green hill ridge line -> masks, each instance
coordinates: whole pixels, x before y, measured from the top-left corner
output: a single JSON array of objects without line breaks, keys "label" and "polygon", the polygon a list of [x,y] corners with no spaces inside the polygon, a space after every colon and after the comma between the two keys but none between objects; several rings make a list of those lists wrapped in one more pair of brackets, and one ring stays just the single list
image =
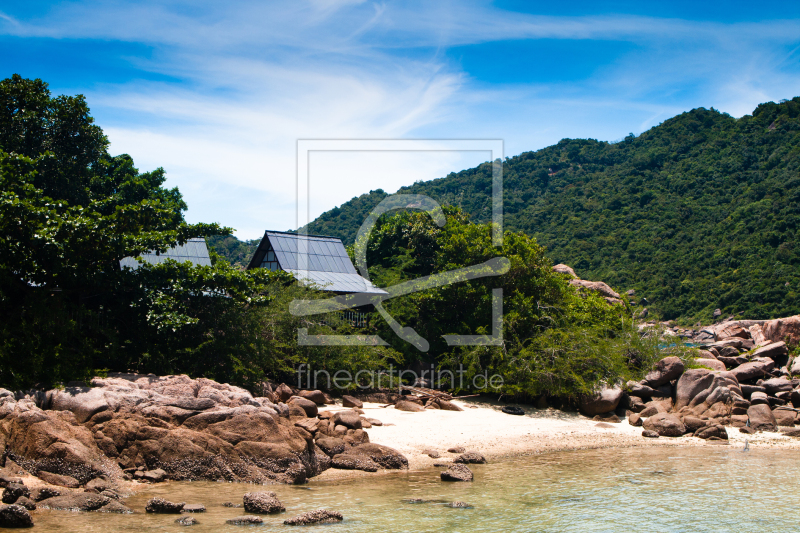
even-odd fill
[{"label": "green hill ridge line", "polygon": [[[636,300],[645,296],[648,307],[664,318],[686,323],[711,320],[714,309],[746,318],[773,318],[800,313],[798,234],[800,211],[800,99],[758,105],[753,114],[737,119],[713,109],[700,108],[680,114],[637,136],[630,135],[617,144],[588,139],[565,139],[550,147],[509,158],[504,162],[504,229],[534,236],[555,263],[569,263],[583,279],[601,280],[620,290],[636,289]],[[474,168],[399,189],[398,193],[427,194],[441,203],[459,206],[477,223],[490,220],[491,164],[485,163]],[[308,226],[308,232],[341,237],[346,244],[352,243],[364,218],[387,194],[379,189],[353,199],[321,215]]]}]

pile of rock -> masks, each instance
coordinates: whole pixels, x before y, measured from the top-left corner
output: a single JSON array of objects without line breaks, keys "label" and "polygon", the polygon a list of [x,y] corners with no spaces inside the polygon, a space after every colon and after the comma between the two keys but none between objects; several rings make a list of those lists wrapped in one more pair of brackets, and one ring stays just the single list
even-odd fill
[{"label": "pile of rock", "polygon": [[569,284],[581,291],[585,291],[597,293],[601,296],[608,302],[612,304],[620,304],[623,302],[620,295],[604,282],[583,280],[578,277],[573,269],[567,265],[563,264],[559,264],[552,267],[553,271],[563,274],[569,278]]},{"label": "pile of rock", "polygon": [[800,423],[800,380],[792,376],[800,373],[800,360],[789,361],[789,351],[785,341],[771,342],[767,339],[754,341],[753,336],[764,329],[745,329],[741,324],[729,324],[716,329],[714,341],[704,344],[693,364],[702,368],[685,368],[684,362],[677,357],[666,357],[640,382],[629,382],[623,387],[607,387],[583,399],[581,409],[586,416],[610,417],[615,414],[626,416],[632,425],[643,426],[649,436],[678,436],[689,434],[704,439],[727,440],[726,426],[738,427],[743,432],[784,430],[787,435],[800,434],[800,430],[787,429]]},{"label": "pile of rock", "polygon": [[405,468],[407,459],[391,448],[370,444],[365,428],[381,422],[363,417],[356,409],[333,413],[319,410],[333,399],[319,391],[294,391],[287,386],[265,387],[264,396],[255,397],[244,389],[200,378],[109,373],[109,377],[93,379],[90,387],[76,387],[16,394],[0,389],[0,457],[7,457],[47,483],[68,488],[89,490],[103,496],[103,485],[122,478],[147,482],[200,479],[254,482],[300,483],[332,466],[337,455],[345,456],[335,461],[343,468]]}]

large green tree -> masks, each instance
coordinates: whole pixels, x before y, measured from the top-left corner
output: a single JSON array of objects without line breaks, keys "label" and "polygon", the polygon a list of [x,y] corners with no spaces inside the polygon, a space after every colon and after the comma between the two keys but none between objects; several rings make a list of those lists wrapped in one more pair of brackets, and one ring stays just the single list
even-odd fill
[{"label": "large green tree", "polygon": [[[0,310],[4,318],[0,327],[0,384],[15,387],[84,377],[100,368],[160,370],[164,372],[193,366],[176,364],[177,358],[195,356],[203,346],[221,342],[219,323],[235,311],[237,304],[258,295],[259,279],[223,267],[194,269],[176,263],[121,270],[119,260],[153,250],[162,252],[191,238],[230,232],[216,224],[187,224],[182,216],[186,206],[177,188],[164,188],[164,169],[139,173],[128,155],[112,156],[107,152],[108,140],[93,120],[83,96],[52,97],[45,82],[15,76],[0,82]],[[210,365],[210,372],[220,365]]]}]

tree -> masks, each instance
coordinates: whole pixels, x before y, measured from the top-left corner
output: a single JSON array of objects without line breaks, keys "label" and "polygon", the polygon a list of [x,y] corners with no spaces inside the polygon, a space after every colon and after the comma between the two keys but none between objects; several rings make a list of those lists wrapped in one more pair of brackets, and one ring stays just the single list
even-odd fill
[{"label": "tree", "polygon": [[[107,138],[93,120],[83,97],[51,96],[46,83],[14,76],[0,82],[0,309],[5,318],[0,328],[0,385],[19,386],[79,378],[112,364],[123,371],[140,360],[157,358],[176,344],[159,341],[158,330],[172,319],[172,329],[198,323],[186,301],[200,298],[202,292],[216,292],[240,302],[258,292],[257,278],[213,269],[193,271],[177,264],[121,270],[119,260],[152,250],[161,251],[194,237],[230,233],[231,229],[214,224],[187,224],[182,216],[186,206],[177,188],[164,188],[164,169],[140,173],[128,155],[109,156]],[[195,333],[184,342],[183,349],[209,342],[208,331]],[[220,298],[213,305],[225,305]]]}]

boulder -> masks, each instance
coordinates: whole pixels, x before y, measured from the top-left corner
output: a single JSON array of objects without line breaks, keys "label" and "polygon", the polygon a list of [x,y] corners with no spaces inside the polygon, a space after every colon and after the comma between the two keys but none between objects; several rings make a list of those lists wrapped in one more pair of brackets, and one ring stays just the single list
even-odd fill
[{"label": "boulder", "polygon": [[338,457],[345,456],[368,459],[386,469],[408,469],[408,460],[403,454],[392,448],[378,444],[370,443],[366,443],[347,449]]},{"label": "boulder", "polygon": [[702,439],[723,440],[728,440],[728,436],[724,426],[718,424],[714,424],[700,429],[695,432],[694,436]]},{"label": "boulder", "polygon": [[657,438],[660,436],[658,432],[653,430],[644,429],[642,432],[642,436],[646,438]]},{"label": "boulder", "polygon": [[760,357],[772,359],[776,364],[778,366],[782,366],[788,362],[789,350],[785,342],[780,341],[778,342],[773,342],[757,349],[752,354],[752,358]]},{"label": "boulder", "polygon": [[32,500],[25,496],[21,496],[14,502],[16,505],[20,505],[26,509],[30,511],[35,510],[38,506]]},{"label": "boulder", "polygon": [[464,410],[454,403],[450,401],[442,399],[438,399],[433,402],[442,410],[460,412]]},{"label": "boulder", "polygon": [[2,502],[5,504],[14,504],[21,497],[29,497],[31,494],[29,489],[24,484],[18,483],[9,483],[4,490],[2,496]]},{"label": "boulder", "polygon": [[344,407],[348,407],[363,408],[363,402],[355,397],[347,395],[343,395],[342,399],[342,403]]},{"label": "boulder", "polygon": [[336,412],[330,420],[336,425],[341,425],[349,429],[361,429],[363,426],[358,412],[351,410]]},{"label": "boulder", "polygon": [[774,368],[774,362],[767,360],[770,362],[758,361],[754,361],[745,363],[731,370],[730,371],[739,383],[750,380],[761,378]]},{"label": "boulder", "polygon": [[795,425],[796,413],[792,410],[782,409],[780,407],[772,410],[773,415],[776,421],[776,425],[780,427],[791,427]]},{"label": "boulder", "polygon": [[567,265],[563,264],[557,264],[552,267],[552,271],[564,274],[570,277],[570,278],[577,279],[578,277],[573,269]]},{"label": "boulder", "polygon": [[466,449],[462,446],[456,446],[448,449],[448,453],[452,453],[457,454],[465,453]]},{"label": "boulder", "polygon": [[263,523],[263,521],[260,517],[253,515],[244,515],[225,520],[226,524],[233,525],[259,525]]},{"label": "boulder", "polygon": [[285,402],[293,396],[293,392],[291,388],[287,385],[282,383],[274,390],[275,394],[280,401]]},{"label": "boulder", "polygon": [[611,298],[619,301],[622,297],[604,282],[595,282],[577,279],[569,280],[570,285],[574,286],[580,289],[584,289],[598,293],[602,296],[607,298]]},{"label": "boulder", "polygon": [[643,381],[644,383],[652,388],[656,388],[679,378],[684,373],[684,363],[679,357],[671,356],[662,359],[656,363],[655,368],[647,374]]},{"label": "boulder", "polygon": [[769,320],[762,324],[762,330],[764,335],[767,340],[774,342],[784,341],[793,346],[800,344],[800,315],[796,315],[791,317]]},{"label": "boulder", "polygon": [[157,483],[165,481],[167,478],[167,474],[164,470],[159,468],[143,472],[142,479],[145,481],[153,483]]},{"label": "boulder", "polygon": [[473,481],[473,473],[465,464],[452,464],[447,470],[440,473],[440,477],[442,481],[462,481],[469,482]]},{"label": "boulder", "polygon": [[171,502],[162,498],[157,497],[149,500],[146,505],[145,509],[147,513],[154,513],[171,514],[180,513],[185,505],[183,502],[179,503]]},{"label": "boulder", "polygon": [[648,399],[656,397],[670,397],[672,394],[671,386],[668,384],[663,385],[655,389],[639,382],[629,381],[625,384],[629,395],[645,399]]},{"label": "boulder", "polygon": [[766,392],[755,391],[751,393],[750,399],[751,405],[757,405],[761,404],[768,405],[769,403],[769,398]]},{"label": "boulder", "polygon": [[0,528],[26,528],[33,527],[34,523],[30,514],[25,508],[19,505],[0,505]]},{"label": "boulder", "polygon": [[325,454],[331,457],[344,452],[345,448],[345,442],[341,439],[333,437],[327,437],[323,438],[317,439],[316,444]]},{"label": "boulder", "polygon": [[644,420],[643,427],[647,430],[655,431],[660,436],[678,437],[682,435],[686,432],[686,427],[676,415],[668,413],[659,413]]},{"label": "boulder", "polygon": [[672,408],[672,403],[671,399],[666,399],[664,400],[653,400],[645,404],[644,409],[639,413],[641,417],[646,418],[654,415],[658,413],[669,412]]},{"label": "boulder", "polygon": [[284,525],[297,526],[301,526],[315,524],[339,522],[343,520],[343,516],[340,512],[323,509],[319,509],[314,511],[310,511],[291,518],[284,521]]},{"label": "boulder", "polygon": [[639,397],[625,394],[622,399],[620,405],[626,409],[631,411],[635,413],[639,413],[645,408],[645,404],[643,400]]},{"label": "boulder", "polygon": [[61,491],[53,487],[40,487],[32,490],[30,498],[36,502],[61,495]]},{"label": "boulder", "polygon": [[753,392],[762,392],[766,393],[766,389],[762,386],[756,385],[741,384],[740,387],[743,397],[749,399]]},{"label": "boulder", "polygon": [[350,470],[359,470],[369,472],[375,472],[380,468],[379,465],[367,457],[340,454],[331,458],[331,468]]},{"label": "boulder", "polygon": [[759,404],[753,405],[748,409],[748,416],[751,428],[756,431],[777,431],[777,422],[769,406],[764,404]]},{"label": "boulder", "polygon": [[395,409],[408,412],[420,412],[425,410],[424,407],[414,402],[404,400],[400,400],[395,405]]},{"label": "boulder", "polygon": [[593,395],[586,395],[581,399],[580,408],[582,413],[588,416],[607,413],[615,410],[619,404],[622,398],[623,392],[620,387],[611,387],[605,386]]},{"label": "boulder", "polygon": [[68,488],[76,488],[80,487],[80,482],[76,479],[70,476],[56,474],[44,471],[37,472],[37,477],[50,484]]},{"label": "boulder", "polygon": [[683,374],[676,384],[676,393],[675,410],[679,411],[685,407],[689,407],[695,415],[701,415],[712,408],[716,404],[726,405],[738,398],[742,398],[742,392],[737,381],[731,372],[716,372],[704,369],[690,369]]},{"label": "boulder", "polygon": [[182,510],[183,513],[201,513],[206,512],[206,507],[201,504],[185,504]]},{"label": "boulder", "polygon": [[687,415],[681,419],[684,424],[686,428],[687,432],[694,432],[698,430],[707,426],[707,421],[694,416]]},{"label": "boulder", "polygon": [[750,339],[751,337],[749,330],[734,322],[724,323],[715,328],[716,340],[718,341],[733,337],[736,337],[744,339]]},{"label": "boulder", "polygon": [[323,392],[319,390],[302,390],[297,393],[298,397],[304,398],[313,402],[318,406],[326,405],[327,401],[325,396]]},{"label": "boulder", "polygon": [[101,495],[89,493],[70,493],[63,495],[50,498],[38,502],[39,508],[58,510],[83,511],[95,511],[106,505],[112,501],[111,499]]},{"label": "boulder", "polygon": [[637,427],[642,426],[642,421],[641,416],[637,413],[632,413],[628,418],[628,423],[632,426]]},{"label": "boulder", "polygon": [[763,332],[762,326],[759,324],[754,324],[748,328],[749,333],[750,331],[751,338],[757,347],[769,344],[769,342],[766,338]]},{"label": "boulder", "polygon": [[273,514],[285,511],[285,507],[278,499],[276,493],[269,491],[264,491],[260,492],[254,492],[246,493],[243,497],[243,506],[246,512],[250,513],[265,514]]},{"label": "boulder", "polygon": [[286,403],[291,407],[295,405],[301,407],[305,413],[306,416],[311,417],[316,417],[318,413],[318,407],[315,402],[305,398],[298,396],[292,396]]},{"label": "boulder", "polygon": [[724,363],[716,359],[695,359],[695,363],[706,368],[717,371],[726,371],[726,367]]},{"label": "boulder", "polygon": [[766,380],[761,383],[761,385],[765,390],[767,394],[773,396],[781,392],[788,392],[792,390],[792,384],[789,380],[784,377],[777,378],[771,378]]},{"label": "boulder", "polygon": [[98,512],[104,513],[127,514],[133,514],[133,510],[116,500],[111,500],[96,511]]},{"label": "boulder", "polygon": [[454,459],[454,463],[471,464],[486,464],[486,459],[482,454],[475,452],[468,452],[462,454],[458,456]]}]

